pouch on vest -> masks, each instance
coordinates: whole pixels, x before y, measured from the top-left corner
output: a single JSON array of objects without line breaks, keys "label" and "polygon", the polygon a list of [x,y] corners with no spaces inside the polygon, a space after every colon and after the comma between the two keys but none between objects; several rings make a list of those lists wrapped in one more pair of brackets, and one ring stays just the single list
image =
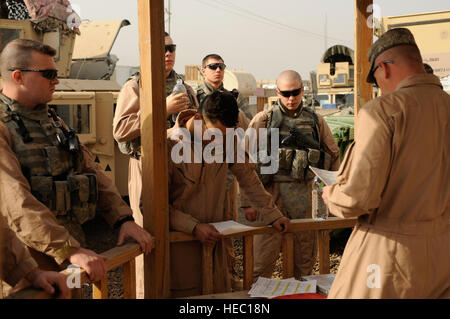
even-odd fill
[{"label": "pouch on vest", "polygon": [[55,210],[57,216],[60,215],[66,215],[69,210],[70,210],[71,206],[70,191],[69,193],[67,182],[65,181],[56,181],[54,182],[55,188],[55,203],[54,212]]},{"label": "pouch on vest", "polygon": [[279,169],[282,170],[290,170],[292,166],[292,164],[295,154],[295,149],[291,149],[281,148],[279,150]]},{"label": "pouch on vest", "polygon": [[319,161],[320,161],[321,153],[319,150],[315,149],[308,149],[308,160],[310,164],[314,167],[318,167]]},{"label": "pouch on vest", "polygon": [[89,203],[93,203],[95,204],[98,200],[98,188],[96,176],[95,174],[84,174],[88,177],[89,181]]},{"label": "pouch on vest", "polygon": [[34,196],[42,203],[46,206],[52,209],[54,197],[53,199],[53,180],[51,176],[31,176],[30,181],[31,191]]},{"label": "pouch on vest", "polygon": [[323,161],[324,165],[323,163],[323,169],[328,170],[332,169],[331,168],[331,155],[325,152],[323,152],[323,157],[324,157]]},{"label": "pouch on vest", "polygon": [[68,177],[68,185],[71,192],[71,201],[72,205],[71,210],[72,212],[78,220],[79,223],[82,224],[94,218],[95,216],[95,203],[89,203],[90,193],[90,181],[88,176],[84,175],[72,175]]},{"label": "pouch on vest", "polygon": [[46,146],[45,150],[47,154],[49,170],[53,176],[57,176],[66,173],[71,169],[72,165],[72,160],[70,154],[67,152],[63,151],[57,147],[53,146]]},{"label": "pouch on vest", "polygon": [[302,181],[304,180],[304,176],[305,170],[308,164],[308,156],[306,151],[302,150],[295,150],[295,156],[292,163],[291,176],[292,178],[297,180]]}]

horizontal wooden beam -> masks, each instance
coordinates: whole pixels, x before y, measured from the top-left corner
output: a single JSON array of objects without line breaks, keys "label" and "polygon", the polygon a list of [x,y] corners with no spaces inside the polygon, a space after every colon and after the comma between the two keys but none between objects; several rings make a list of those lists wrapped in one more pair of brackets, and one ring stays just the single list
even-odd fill
[{"label": "horizontal wooden beam", "polygon": [[[301,231],[324,230],[346,228],[350,228],[355,226],[357,222],[357,218],[352,218],[344,219],[336,217],[331,217],[326,220],[302,219],[294,219],[290,221],[290,226],[287,232],[291,233]],[[276,233],[279,231],[271,226],[264,226],[262,227],[257,227],[253,230],[239,231],[222,236],[225,238],[247,236]],[[178,232],[170,232],[170,243],[193,241],[197,240],[194,236],[186,233]]]},{"label": "horizontal wooden beam", "polygon": [[[102,255],[107,257],[106,263],[107,271],[117,268],[119,266],[128,262],[143,253],[139,245],[135,243],[127,243],[123,245],[115,247],[101,254]],[[53,296],[41,290],[31,287],[30,288],[26,288],[10,295],[6,298],[11,299],[49,299],[53,298]],[[80,283],[83,284],[90,281],[86,272],[83,268],[80,272]],[[70,270],[65,269],[59,273],[63,274],[67,276],[74,273]]]}]

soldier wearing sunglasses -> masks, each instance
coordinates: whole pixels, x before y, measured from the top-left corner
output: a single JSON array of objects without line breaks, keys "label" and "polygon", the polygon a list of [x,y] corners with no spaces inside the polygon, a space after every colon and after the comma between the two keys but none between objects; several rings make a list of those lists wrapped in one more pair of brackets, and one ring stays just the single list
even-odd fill
[{"label": "soldier wearing sunglasses", "polygon": [[[202,67],[201,72],[203,76],[204,80],[202,84],[196,91],[197,100],[201,103],[205,98],[208,95],[217,90],[228,91],[223,87],[223,82],[225,71],[226,66],[223,59],[217,54],[209,54],[203,58],[202,63]],[[249,107],[245,97],[238,92],[237,101],[239,109],[243,112],[248,119],[250,119],[254,116],[249,112]]]},{"label": "soldier wearing sunglasses", "polygon": [[104,174],[103,169],[94,162],[92,154],[81,144],[74,133],[46,104],[52,100],[58,82],[54,59],[56,50],[44,44],[30,40],[18,39],[8,43],[1,54],[0,64],[3,86],[0,96],[0,152],[2,156],[0,163],[0,195],[0,210],[12,230],[16,232],[18,238],[27,245],[41,268],[47,270],[59,270],[66,267],[69,263],[76,264],[86,270],[91,280],[98,281],[106,275],[106,266],[104,257],[85,247],[85,235],[82,225],[91,220],[100,212],[110,225],[120,230],[118,244],[122,243],[127,236],[136,239],[147,254],[152,250],[152,237],[133,221],[131,209],[122,199],[117,189],[109,178]]},{"label": "soldier wearing sunglasses", "polygon": [[[129,167],[128,186],[130,205],[133,211],[133,216],[139,225],[143,225],[141,209],[142,175],[140,156],[140,115],[139,86],[140,76],[137,72],[123,86],[119,94],[113,122],[113,135],[122,153],[130,156]],[[165,65],[166,89],[166,111],[167,115],[166,124],[167,128],[173,127],[178,113],[187,109],[194,109],[198,108],[198,103],[193,90],[190,86],[184,83],[188,93],[172,93],[177,80],[182,78],[175,72],[174,68],[176,53],[176,46],[167,31],[165,34],[165,53],[164,57]],[[140,299],[144,297],[143,263],[143,257],[139,256],[136,261],[137,294],[137,298]]]},{"label": "soldier wearing sunglasses", "polygon": [[[277,79],[277,89],[278,101],[271,109],[263,111],[255,115],[249,126],[259,131],[260,128],[279,129],[279,171],[273,175],[260,175],[261,180],[265,186],[267,191],[272,194],[277,205],[285,216],[292,219],[311,218],[311,195],[313,175],[308,169],[309,165],[330,170],[337,170],[339,166],[339,149],[336,144],[329,128],[323,118],[303,105],[302,100],[304,89],[301,77],[297,72],[290,70],[281,73]],[[270,278],[281,247],[281,241],[282,237],[278,234],[254,236],[254,280],[261,276]],[[315,263],[316,245],[315,232],[300,232],[294,234],[294,253],[295,259],[294,274],[297,279],[310,274]],[[241,205],[244,209],[245,217],[249,220],[256,220],[258,214],[243,197]],[[293,139],[291,135],[293,130],[305,138],[301,140]]]},{"label": "soldier wearing sunglasses", "polygon": [[[199,103],[203,102],[207,96],[217,91],[227,92],[229,91],[223,87],[223,82],[226,66],[223,59],[217,54],[209,54],[202,59],[202,68],[201,72],[203,76],[204,81],[196,91],[196,95]],[[227,179],[226,191],[224,203],[225,203],[225,214],[227,220],[237,220],[238,208],[238,185],[236,179],[232,173],[229,173]],[[233,90],[235,95],[237,93],[236,99],[239,110],[238,122],[237,126],[244,130],[248,129],[248,125],[252,116],[248,109],[248,104],[244,96],[241,95],[237,90]],[[238,275],[234,271],[235,258],[232,240],[226,238],[225,243],[227,251],[228,261],[228,266],[233,272],[233,285],[239,281]]]}]

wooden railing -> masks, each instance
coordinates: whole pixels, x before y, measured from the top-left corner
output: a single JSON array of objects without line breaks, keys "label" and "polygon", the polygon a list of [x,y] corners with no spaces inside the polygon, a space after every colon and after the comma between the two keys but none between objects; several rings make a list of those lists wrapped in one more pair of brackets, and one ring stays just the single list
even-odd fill
[{"label": "wooden railing", "polygon": [[[283,266],[283,278],[293,277],[294,273],[294,237],[293,233],[301,231],[317,231],[318,246],[319,270],[320,274],[326,274],[330,272],[330,267],[329,230],[333,229],[348,228],[355,226],[357,218],[343,219],[336,217],[331,217],[326,220],[300,219],[291,220],[290,226],[287,232],[283,234],[282,242]],[[243,263],[244,267],[243,280],[243,286],[244,290],[250,289],[253,282],[253,235],[277,233],[278,231],[270,226],[266,226],[247,231],[232,233],[224,236],[225,238],[238,237],[243,237]],[[213,262],[212,247],[203,245],[202,265],[203,271],[203,285],[202,294],[205,295],[213,293]],[[185,233],[177,232],[170,232],[170,243],[190,241],[197,240],[193,236]]]},{"label": "wooden railing", "polygon": [[[103,253],[101,255],[106,256],[107,260],[105,261],[108,272],[109,271],[123,265],[123,296],[127,299],[136,299],[136,293],[135,264],[135,258],[142,253],[141,249],[137,243],[127,243],[122,246],[118,246]],[[6,298],[17,299],[48,299],[54,297],[44,291],[33,288],[26,288],[10,295]],[[102,280],[93,283],[93,299],[108,299],[108,280],[106,275]],[[80,281],[81,285],[90,282],[90,281],[85,270],[81,269],[80,274]],[[72,299],[82,299],[82,288],[74,288],[72,291]],[[65,270],[60,273],[68,276],[73,274],[71,270]]]},{"label": "wooden railing", "polygon": [[[288,231],[282,235],[283,273],[284,279],[294,276],[294,237],[293,233],[301,231],[317,231],[319,267],[319,272],[324,275],[330,272],[329,230],[353,227],[356,223],[356,218],[346,219],[332,217],[327,220],[300,219],[292,220]],[[135,258],[143,253],[137,243],[129,243],[112,249],[101,254],[107,257],[106,264],[108,271],[123,265],[123,283],[124,289],[123,297],[127,299],[134,299],[136,290],[135,271]],[[253,235],[277,233],[278,231],[270,226],[265,226],[246,231],[236,232],[225,235],[224,238],[243,237],[243,286],[244,290],[250,289],[253,281]],[[212,247],[203,245],[202,266],[203,283],[202,294],[206,295],[213,293],[213,260]],[[53,297],[43,291],[32,288],[27,288],[8,296],[8,298],[19,299],[47,299]],[[93,283],[93,299],[108,299],[107,276],[100,281]],[[170,232],[170,243],[193,241],[198,240],[191,235],[180,232]],[[81,288],[74,288],[72,292],[72,298],[82,298]],[[85,270],[81,270],[81,284],[90,282]],[[60,273],[67,275],[73,274],[70,270],[65,270]]]}]

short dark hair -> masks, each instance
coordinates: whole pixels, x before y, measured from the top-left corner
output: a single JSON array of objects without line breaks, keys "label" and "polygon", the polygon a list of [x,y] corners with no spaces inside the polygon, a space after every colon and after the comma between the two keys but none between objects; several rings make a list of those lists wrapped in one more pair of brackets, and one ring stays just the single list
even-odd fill
[{"label": "short dark hair", "polygon": [[209,119],[212,122],[220,121],[224,126],[229,127],[235,127],[238,122],[239,109],[235,98],[230,92],[224,91],[215,91],[206,97],[200,105],[198,109],[198,113],[202,115],[202,117]]},{"label": "short dark hair", "polygon": [[203,67],[207,66],[205,65],[206,63],[209,59],[213,59],[220,60],[224,62],[224,61],[221,57],[220,55],[216,54],[209,54],[203,58],[202,61],[202,67]]},{"label": "short dark hair", "polygon": [[15,39],[7,44],[3,50],[1,54],[1,74],[4,75],[11,71],[8,70],[13,67],[20,68],[28,68],[31,61],[31,53],[36,52],[53,57],[56,55],[56,50],[50,46],[37,41],[25,39]]},{"label": "short dark hair", "polygon": [[165,37],[170,36],[168,32],[165,31]]}]

